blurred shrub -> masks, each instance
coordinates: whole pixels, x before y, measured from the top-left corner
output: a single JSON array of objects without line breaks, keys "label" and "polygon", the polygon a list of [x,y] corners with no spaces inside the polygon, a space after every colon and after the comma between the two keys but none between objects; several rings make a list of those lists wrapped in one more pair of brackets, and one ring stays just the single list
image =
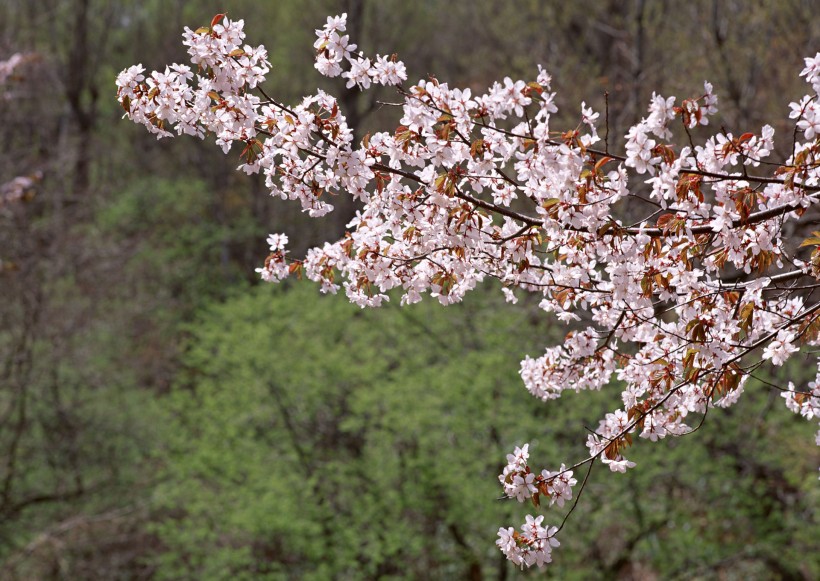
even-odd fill
[{"label": "blurred shrub", "polygon": [[[209,310],[191,327],[184,375],[168,400],[170,440],[162,454],[167,468],[155,498],[163,513],[156,531],[168,550],[158,560],[160,579],[448,579],[516,576],[493,547],[496,530],[532,508],[500,500],[496,476],[508,451],[518,440],[533,439],[533,460],[550,467],[561,459],[583,456],[584,424],[594,426],[603,411],[616,405],[614,392],[571,397],[543,405],[529,397],[516,374],[519,359],[556,337],[527,318],[528,305],[512,307],[486,292],[459,306],[444,309],[433,303],[361,312],[340,297],[319,297],[314,287],[302,283],[289,288],[260,288]],[[640,440],[633,455],[640,467],[626,475],[610,475],[597,468],[578,510],[573,514],[547,575],[565,579],[618,578],[814,578],[820,571],[810,546],[819,531],[812,517],[817,498],[812,426],[786,412],[777,396],[752,386],[741,404],[731,411],[713,410],[696,436],[650,445]],[[547,520],[557,524],[567,507],[547,510]]]}]

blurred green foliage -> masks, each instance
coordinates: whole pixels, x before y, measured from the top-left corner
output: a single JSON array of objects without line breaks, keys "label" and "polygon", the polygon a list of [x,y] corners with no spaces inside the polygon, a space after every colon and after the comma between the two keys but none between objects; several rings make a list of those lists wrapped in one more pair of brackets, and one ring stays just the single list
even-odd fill
[{"label": "blurred green foliage", "polygon": [[184,379],[172,395],[172,439],[168,447],[167,480],[156,492],[162,506],[183,511],[180,519],[171,517],[159,527],[160,538],[171,548],[160,571],[175,579],[184,571],[201,578],[391,578],[436,576],[455,578],[484,563],[497,523],[508,517],[510,506],[496,501],[498,465],[516,434],[536,430],[539,421],[528,398],[509,393],[518,359],[528,339],[522,314],[499,308],[498,300],[483,299],[443,313],[435,304],[362,312],[339,297],[318,297],[315,289],[302,284],[286,290],[262,288],[214,309],[192,326]]},{"label": "blurred green foliage", "polygon": [[[320,297],[314,288],[299,283],[288,289],[260,288],[210,309],[191,326],[184,373],[168,400],[167,444],[162,448],[163,480],[154,497],[164,516],[155,529],[167,550],[159,559],[159,579],[441,579],[516,576],[491,546],[497,526],[517,523],[529,508],[500,500],[497,479],[505,455],[523,438],[532,438],[534,462],[552,467],[569,454],[583,458],[584,424],[592,425],[602,411],[617,404],[617,389],[543,404],[528,396],[516,374],[520,355],[554,339],[556,331],[527,318],[525,309],[503,304],[498,293],[480,292],[462,305],[444,309],[433,303],[363,312],[338,297]],[[714,410],[697,436],[652,445],[639,440],[633,455],[640,466],[625,476],[598,469],[568,525],[548,576],[563,579],[611,578],[633,569],[668,579],[731,562],[737,578],[798,577],[820,575],[816,559],[805,560],[820,530],[811,518],[816,489],[811,425],[793,416],[756,385],[735,410]],[[555,525],[570,505],[545,511]]]}]

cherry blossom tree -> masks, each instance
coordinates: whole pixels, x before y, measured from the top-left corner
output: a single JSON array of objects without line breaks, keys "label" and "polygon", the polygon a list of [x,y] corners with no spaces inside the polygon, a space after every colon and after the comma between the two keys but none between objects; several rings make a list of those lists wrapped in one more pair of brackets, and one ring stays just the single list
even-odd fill
[{"label": "cherry blossom tree", "polygon": [[[506,78],[479,95],[432,78],[409,85],[405,65],[394,55],[364,55],[345,33],[346,15],[330,17],[316,33],[316,69],[327,77],[342,77],[349,88],[395,87],[398,124],[396,130],[374,133],[357,144],[335,97],[319,90],[293,106],[278,102],[261,87],[270,68],[265,47],[244,44],[243,22],[218,14],[208,26],[182,34],[194,68],[177,63],[149,74],[138,64],[119,73],[117,94],[127,116],[161,138],[174,135],[212,136],[225,153],[237,146],[245,174],[262,173],[272,195],[298,202],[311,217],[330,213],[334,196],[350,195],[362,204],[343,239],[310,250],[302,260],[289,257],[284,234],[269,236],[270,252],[259,272],[266,282],[297,275],[318,282],[325,293],[344,292],[357,306],[376,307],[398,295],[402,304],[418,303],[426,293],[444,305],[456,303],[486,278],[498,279],[511,303],[526,293],[538,296],[540,308],[572,326],[563,343],[521,363],[521,378],[532,395],[546,402],[568,391],[598,390],[617,380],[623,406],[607,414],[587,437],[587,457],[540,471],[530,465],[528,444],[515,448],[499,478],[504,496],[535,505],[574,503],[562,521],[546,525],[544,515],[528,516],[520,529],[500,527],[496,544],[512,563],[525,566],[549,564],[559,534],[579,499],[596,462],[620,473],[636,466],[626,454],[638,437],[653,441],[696,432],[711,409],[733,406],[760,365],[781,366],[803,346],[820,344],[820,249],[820,231],[797,243],[784,234],[787,222],[798,224],[820,195],[820,53],[806,60],[802,73],[812,92],[789,105],[795,131],[786,137],[791,152],[784,161],[771,161],[775,134],[771,125],[738,135],[709,126],[719,101],[708,81],[691,99],[652,95],[645,118],[629,129],[622,146],[610,142],[607,118],[581,102],[575,127],[554,129],[550,122],[557,109],[550,75],[539,67],[530,81]],[[810,420],[820,416],[820,373],[813,383],[781,388],[788,408]]]},{"label": "cherry blossom tree", "polygon": [[[0,207],[10,203],[26,199],[32,195],[36,185],[42,178],[42,172],[38,170],[31,174],[18,176],[0,185]],[[10,101],[15,98],[14,93],[8,88],[8,84],[13,80],[19,67],[38,58],[35,53],[16,53],[7,59],[0,62],[0,101]],[[3,262],[0,261],[0,268]]]}]

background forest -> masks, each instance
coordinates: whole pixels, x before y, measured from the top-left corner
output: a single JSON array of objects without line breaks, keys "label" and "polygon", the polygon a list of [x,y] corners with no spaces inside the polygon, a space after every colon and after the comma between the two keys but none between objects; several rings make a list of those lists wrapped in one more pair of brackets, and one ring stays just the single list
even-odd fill
[{"label": "background forest", "polygon": [[[568,579],[820,579],[817,467],[812,425],[786,411],[777,391],[756,383],[736,407],[712,414],[696,436],[635,447],[638,468],[628,474],[593,478],[548,571],[521,574],[492,546],[498,526],[520,520],[526,508],[499,500],[498,475],[507,452],[526,438],[540,464],[585,454],[584,431],[618,400],[617,390],[542,404],[529,396],[517,375],[519,359],[559,340],[567,330],[526,300],[510,307],[492,284],[446,310],[429,300],[412,308],[362,311],[308,283],[261,286],[254,271],[264,261],[268,232],[288,232],[294,253],[339,236],[356,207],[342,200],[327,220],[308,220],[294,206],[268,196],[260,180],[235,172],[239,155],[193,139],[157,140],[121,117],[113,80],[120,69],[141,61],[149,70],[185,60],[180,31],[207,23],[217,11],[246,20],[250,42],[267,46],[273,67],[266,90],[287,103],[320,86],[339,95],[352,126],[364,132],[398,123],[370,94],[361,95],[321,77],[312,67],[313,32],[329,14],[348,12],[349,32],[367,52],[400,53],[412,80],[429,75],[478,91],[505,76],[528,78],[541,62],[553,76],[564,118],[574,125],[581,99],[601,111],[608,91],[610,133],[617,137],[642,116],[652,91],[684,97],[696,94],[708,78],[721,99],[718,123],[737,133],[770,123],[781,136],[788,126],[788,102],[800,97],[802,58],[820,50],[820,7],[815,0],[552,1],[236,0],[4,0],[0,5],[0,61],[22,59],[10,74],[0,73],[0,579],[514,579],[520,576]],[[781,375],[804,384],[815,376],[812,357],[779,370]]]}]

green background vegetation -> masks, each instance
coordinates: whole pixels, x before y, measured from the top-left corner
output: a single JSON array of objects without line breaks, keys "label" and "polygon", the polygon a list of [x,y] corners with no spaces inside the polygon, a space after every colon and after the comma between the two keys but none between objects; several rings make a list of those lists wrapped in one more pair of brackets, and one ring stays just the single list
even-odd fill
[{"label": "green background vegetation", "polygon": [[[362,312],[340,297],[321,296],[312,284],[258,285],[253,269],[264,260],[266,233],[286,231],[297,256],[309,246],[338,236],[355,207],[340,200],[336,215],[320,221],[304,219],[296,208],[266,196],[261,180],[235,172],[236,156],[190,139],[159,141],[121,118],[112,81],[119,70],[138,61],[150,69],[185,57],[179,35],[183,26],[206,23],[226,6],[210,1],[7,0],[0,7],[0,61],[20,50],[34,55],[0,91],[0,185],[17,175],[44,172],[29,201],[0,205],[0,579],[511,579],[524,576],[563,579],[813,579],[820,578],[817,467],[814,426],[786,411],[778,392],[754,383],[734,408],[712,412],[696,435],[652,444],[639,440],[631,457],[639,466],[624,476],[596,468],[547,571],[521,573],[505,562],[493,545],[498,526],[520,523],[528,507],[499,500],[497,476],[511,447],[530,440],[534,464],[550,467],[585,455],[585,429],[619,403],[618,387],[543,404],[528,396],[517,374],[519,360],[561,340],[567,329],[544,316],[530,299],[509,306],[493,284],[477,291],[463,304],[444,309],[434,302]],[[318,75],[312,67],[312,34],[328,14],[348,11],[353,35],[366,50],[401,54],[413,79],[430,75],[477,90],[504,76],[528,76],[542,62],[553,75],[562,118],[573,125],[581,99],[601,110],[608,91],[612,141],[641,115],[652,91],[690,97],[708,77],[721,98],[721,123],[736,133],[771,123],[782,137],[789,102],[806,92],[797,77],[804,56],[817,52],[820,29],[814,1],[577,2],[310,1],[230,1],[229,15],[246,19],[250,42],[266,44],[274,67],[268,87],[286,102],[320,86],[340,94],[345,111],[364,132],[397,123],[391,111]],[[815,376],[813,356],[793,360],[774,380],[806,383]],[[558,523],[570,505],[546,510],[547,521]]]}]

